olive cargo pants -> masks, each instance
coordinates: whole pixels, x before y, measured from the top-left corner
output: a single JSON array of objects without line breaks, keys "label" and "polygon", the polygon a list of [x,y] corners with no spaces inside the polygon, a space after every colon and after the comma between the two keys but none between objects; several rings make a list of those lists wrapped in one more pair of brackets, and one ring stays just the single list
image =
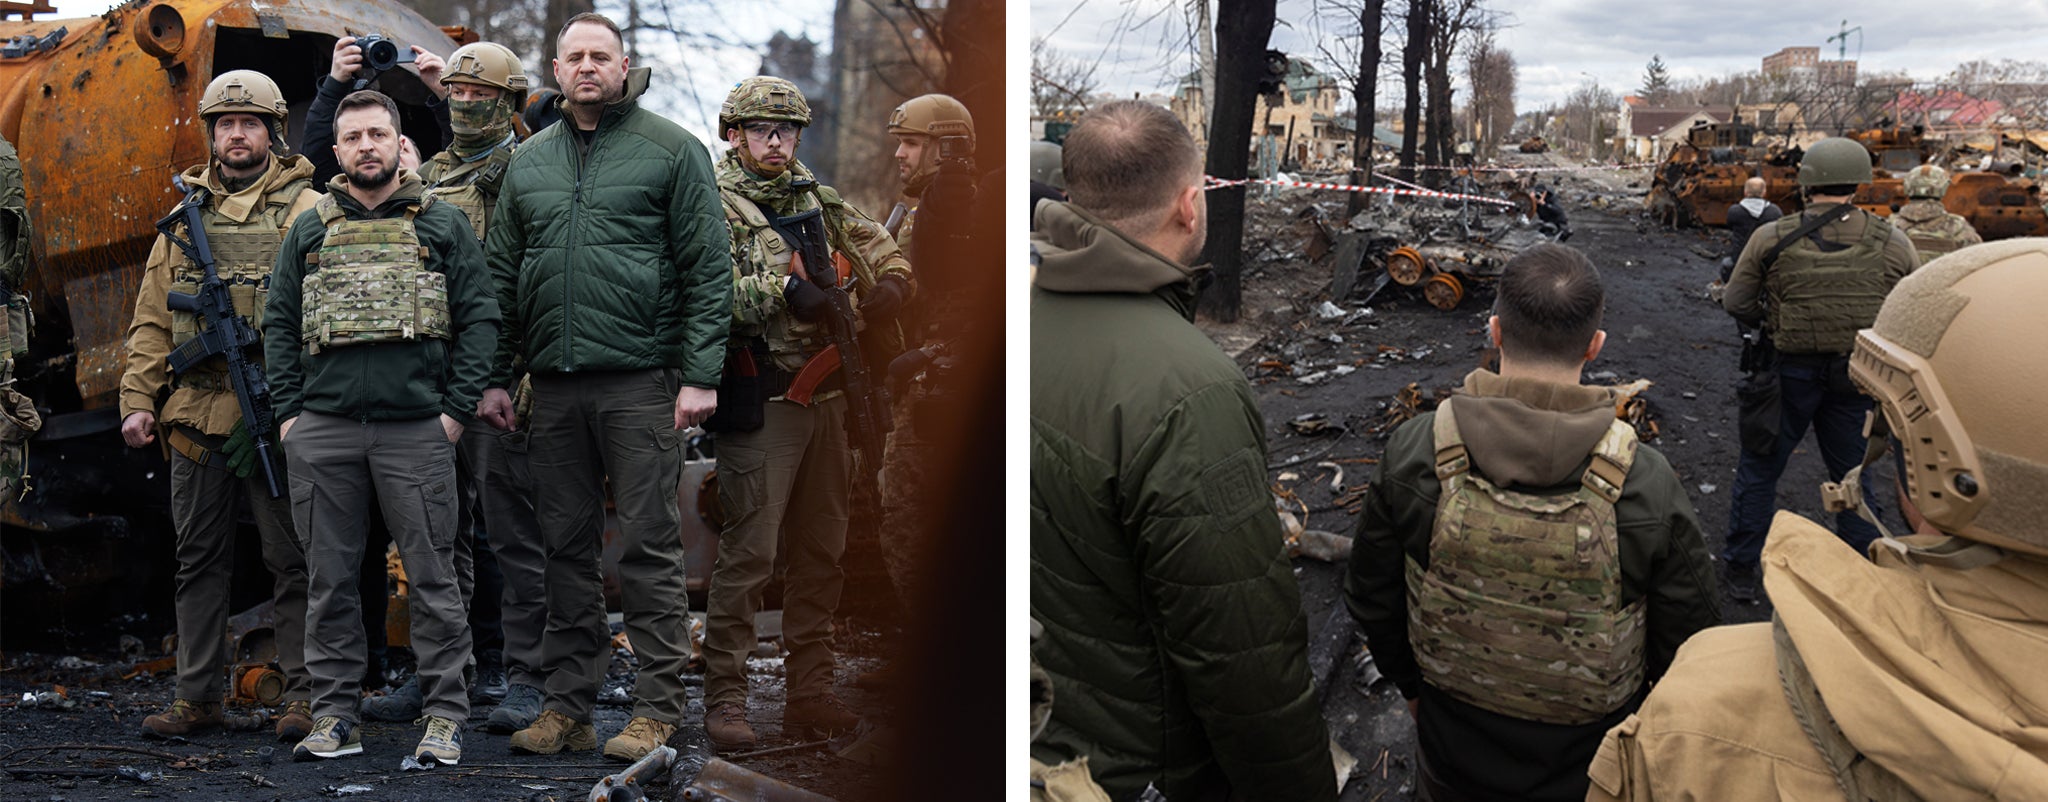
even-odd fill
[{"label": "olive cargo pants", "polygon": [[305,545],[310,578],[306,664],[312,677],[313,714],[360,722],[358,706],[367,652],[357,583],[373,494],[405,564],[410,585],[411,632],[424,699],[423,712],[460,722],[468,718],[468,700],[462,673],[472,645],[454,562],[458,497],[454,445],[448,441],[438,417],[413,421],[365,422],[308,411],[298,417],[287,438],[291,472],[293,516]]},{"label": "olive cargo pants", "polygon": [[852,459],[844,426],[846,402],[842,395],[806,407],[783,399],[766,403],[763,428],[753,432],[730,432],[719,435],[719,492],[726,516],[710,587],[704,650],[706,662],[705,706],[747,701],[746,659],[756,646],[754,620],[774,567],[779,543],[789,548],[783,594],[783,628],[786,650],[786,700],[829,693],[835,662],[832,619],[845,583],[840,561],[845,549]]},{"label": "olive cargo pants", "polygon": [[[308,700],[309,688],[304,649],[307,601],[307,571],[304,550],[293,529],[289,495],[272,500],[260,469],[244,480],[219,467],[206,467],[175,451],[171,463],[171,513],[176,533],[177,574],[174,606],[177,631],[177,698],[207,703],[222,701],[226,688],[225,666],[228,660],[226,634],[237,524],[236,497],[246,498],[259,532],[263,560],[272,578],[274,639],[286,683],[285,699],[296,701]],[[185,432],[201,445],[216,450],[226,438],[204,435],[188,427]],[[283,460],[276,460],[280,483],[285,484]]]},{"label": "olive cargo pants", "polygon": [[541,650],[542,637],[547,618],[545,570],[546,552],[536,515],[529,461],[529,432],[523,431],[501,432],[489,429],[498,442],[489,449],[483,498],[483,516],[493,552],[503,573],[502,620],[504,659],[509,683],[539,688],[545,686]]},{"label": "olive cargo pants", "polygon": [[683,434],[673,427],[675,401],[680,387],[674,370],[651,369],[635,371],[532,374],[534,399],[528,455],[536,509],[546,553],[546,627],[541,646],[547,708],[587,724],[611,657],[600,566],[606,481],[608,477],[623,544],[618,571],[625,629],[639,661],[633,715],[679,725],[687,699],[681,676],[689,656],[687,601],[678,502]]}]

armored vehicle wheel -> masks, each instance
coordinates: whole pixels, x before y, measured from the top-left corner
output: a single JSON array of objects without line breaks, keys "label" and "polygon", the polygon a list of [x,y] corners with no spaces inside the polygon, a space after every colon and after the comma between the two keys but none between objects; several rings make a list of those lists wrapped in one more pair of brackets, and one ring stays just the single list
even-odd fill
[{"label": "armored vehicle wheel", "polygon": [[1422,290],[1426,300],[1438,309],[1447,311],[1455,308],[1466,295],[1461,282],[1454,275],[1447,273],[1438,273],[1429,277]]}]

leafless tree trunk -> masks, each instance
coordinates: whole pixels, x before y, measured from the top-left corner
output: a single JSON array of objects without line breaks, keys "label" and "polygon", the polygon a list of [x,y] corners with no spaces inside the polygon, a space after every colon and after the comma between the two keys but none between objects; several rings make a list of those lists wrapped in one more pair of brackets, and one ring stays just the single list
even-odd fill
[{"label": "leafless tree trunk", "polygon": [[[1359,9],[1360,49],[1357,74],[1354,78],[1354,134],[1352,184],[1362,186],[1371,185],[1376,124],[1376,98],[1377,80],[1381,57],[1381,29],[1385,0],[1363,0]],[[1354,216],[1370,205],[1371,194],[1362,192],[1351,192],[1347,207],[1347,217]]]},{"label": "leafless tree trunk", "polygon": [[[1209,175],[1229,179],[1247,178],[1249,146],[1258,80],[1266,69],[1265,53],[1275,20],[1277,0],[1224,0],[1218,6],[1216,88],[1206,162]],[[1234,323],[1240,314],[1243,223],[1246,192],[1242,186],[1213,192],[1208,199],[1208,240],[1204,256],[1213,267],[1214,281],[1199,301],[1199,310],[1214,321]]]},{"label": "leafless tree trunk", "polygon": [[1419,130],[1421,126],[1422,94],[1421,73],[1426,54],[1430,25],[1432,0],[1409,0],[1406,19],[1407,40],[1403,50],[1403,78],[1405,97],[1403,112],[1403,138],[1400,159],[1402,179],[1408,182],[1414,182]]}]

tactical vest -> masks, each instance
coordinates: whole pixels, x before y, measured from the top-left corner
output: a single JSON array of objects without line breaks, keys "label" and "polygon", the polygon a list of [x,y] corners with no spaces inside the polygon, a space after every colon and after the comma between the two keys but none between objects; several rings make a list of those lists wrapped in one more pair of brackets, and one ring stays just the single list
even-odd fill
[{"label": "tactical vest", "polygon": [[[513,147],[499,145],[484,158],[473,162],[458,162],[451,151],[444,151],[428,164],[438,168],[425,193],[439,202],[448,203],[462,211],[479,241],[485,238],[502,179],[513,155]],[[442,162],[444,158],[454,163],[449,167]]]},{"label": "tactical vest", "polygon": [[[1772,265],[1764,266],[1769,303],[1768,324],[1773,342],[1783,353],[1845,355],[1851,351],[1857,330],[1871,326],[1889,289],[1884,280],[1884,252],[1893,228],[1887,221],[1865,212],[1867,223],[1863,236],[1848,249],[1825,254],[1807,237],[1789,246]],[[1800,223],[1796,218],[1776,229],[1782,236]]]},{"label": "tactical vest", "polygon": [[[735,265],[736,271],[766,271],[786,276],[797,247],[770,225],[767,213],[751,200],[735,192],[720,188],[733,239],[751,265]],[[800,321],[793,314],[781,314],[765,322],[761,332],[734,330],[736,337],[762,337],[766,342],[778,369],[794,372],[802,368],[807,358],[825,346],[825,331],[821,323]],[[849,289],[856,304],[860,293],[879,279],[854,251],[841,248],[839,229],[844,213],[836,207],[843,202],[827,187],[820,186],[816,192],[823,203],[828,243],[834,253],[846,255],[857,280]],[[824,267],[806,264],[806,271],[816,276]]]},{"label": "tactical vest", "polygon": [[[1913,201],[1894,215],[1894,219],[1899,221],[1898,228],[1906,234],[1915,247],[1922,265],[1936,258],[1964,247],[1965,241],[1956,229],[1957,224],[1968,227],[1967,221],[1946,211],[1939,201]],[[1937,214],[1921,220],[1909,216],[1915,213],[1915,204],[1930,203]]]},{"label": "tactical vest", "polygon": [[[296,180],[265,194],[261,206],[252,210],[245,221],[237,222],[218,214],[216,204],[209,203],[199,212],[216,265],[216,272],[227,286],[236,312],[256,330],[261,332],[262,316],[267,300],[271,270],[286,229],[294,218],[297,199],[312,186],[310,179]],[[180,252],[172,269],[170,292],[194,294],[204,277],[204,269]],[[199,323],[196,314],[171,310],[172,348],[197,336]]]},{"label": "tactical vest", "polygon": [[1473,473],[1453,412],[1455,399],[1440,406],[1435,417],[1436,475],[1442,486],[1425,570],[1411,556],[1406,563],[1410,639],[1425,677],[1433,686],[1467,703],[1508,716],[1554,724],[1586,724],[1613,713],[1639,691],[1644,681],[1645,602],[1620,603],[1622,579],[1615,507],[1638,444],[1634,429],[1617,420],[1598,442],[1576,492],[1544,497],[1506,490]]},{"label": "tactical vest", "polygon": [[372,220],[350,220],[330,194],[314,206],[326,228],[322,245],[306,255],[307,269],[302,282],[303,336],[309,354],[316,354],[325,348],[380,342],[450,337],[449,301],[445,274],[424,269],[426,248],[419,243],[413,219],[434,201],[430,198],[408,208],[400,217]]}]

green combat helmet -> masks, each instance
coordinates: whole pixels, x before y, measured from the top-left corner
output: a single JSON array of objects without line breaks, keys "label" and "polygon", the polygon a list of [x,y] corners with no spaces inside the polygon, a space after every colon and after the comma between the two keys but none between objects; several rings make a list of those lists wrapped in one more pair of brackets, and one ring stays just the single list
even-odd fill
[{"label": "green combat helmet", "polygon": [[1948,173],[1940,167],[1929,164],[1924,164],[1909,171],[1903,179],[1903,189],[1910,199],[1933,199],[1938,200],[1944,197],[1950,185],[1950,179]]},{"label": "green combat helmet", "polygon": [[1061,145],[1045,141],[1035,141],[1030,144],[1030,175],[1031,179],[1064,191],[1064,186]]},{"label": "green combat helmet", "polygon": [[1867,184],[1873,180],[1872,158],[1863,145],[1851,139],[1839,137],[1831,137],[1816,143],[1806,151],[1799,164],[1797,181],[1801,187],[1818,187]]},{"label": "green combat helmet", "polygon": [[799,89],[788,80],[769,76],[755,76],[739,82],[724,101],[719,116],[720,129],[730,129],[747,120],[785,121],[807,128],[812,122],[811,110]]}]

